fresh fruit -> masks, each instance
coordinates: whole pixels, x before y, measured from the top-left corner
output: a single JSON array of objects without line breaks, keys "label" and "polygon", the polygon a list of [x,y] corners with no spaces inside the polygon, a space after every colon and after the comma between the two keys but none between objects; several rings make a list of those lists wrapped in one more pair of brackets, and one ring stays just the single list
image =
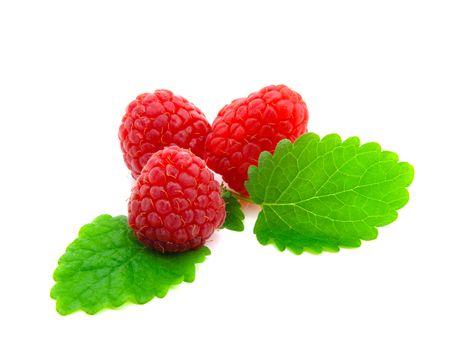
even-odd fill
[{"label": "fresh fruit", "polygon": [[244,184],[248,177],[248,168],[252,165],[257,165],[259,154],[263,151],[273,152],[278,142],[283,139],[288,139],[292,142],[307,131],[308,117],[307,106],[298,93],[283,85],[271,85],[251,94],[246,98],[235,99],[231,104],[225,106],[219,113],[213,124],[212,129],[206,140],[206,162],[211,169],[222,175],[225,182],[234,190],[245,195],[249,195]]},{"label": "fresh fruit", "polygon": [[[206,140],[206,152],[194,139],[202,134],[194,133],[196,123],[206,125],[205,134],[210,128],[201,112],[185,100],[165,90],[139,96],[129,107],[121,125],[119,134],[126,161],[135,177],[140,173],[133,188],[128,206],[128,217],[102,215],[80,229],[77,239],[70,244],[60,259],[53,277],[56,282],[49,295],[56,300],[56,309],[62,316],[79,310],[94,314],[105,308],[116,308],[128,302],[143,304],[155,297],[163,298],[171,287],[182,282],[193,282],[195,275],[195,264],[203,262],[211,250],[202,246],[218,227],[242,232],[245,218],[239,199],[261,207],[253,230],[260,244],[273,244],[281,251],[320,253],[324,251],[336,252],[343,248],[359,247],[362,241],[377,238],[378,228],[396,220],[398,212],[409,200],[408,187],[414,178],[414,168],[408,163],[399,161],[397,154],[382,150],[380,145],[374,142],[362,144],[356,136],[343,140],[336,133],[321,138],[313,133],[305,134],[308,118],[307,108],[299,94],[282,85],[267,87],[242,99],[235,100],[221,110]],[[193,151],[204,154],[211,167],[220,173],[232,188],[250,197],[240,195],[220,186],[204,161],[189,150],[175,145],[165,147],[168,138],[177,141],[178,133],[184,133]],[[187,124],[182,123],[180,114],[189,116]],[[159,150],[154,153],[146,152],[150,147]],[[179,107],[185,103],[192,107]],[[143,247],[139,241],[151,249]]]},{"label": "fresh fruit", "polygon": [[221,196],[221,188],[219,183],[214,179],[214,175],[206,166],[205,162],[190,151],[173,145],[153,154],[141,172],[132,191],[128,208],[129,213],[128,218],[130,225],[134,230],[138,239],[147,246],[162,252],[180,252],[200,247],[224,221],[226,215],[224,202]]},{"label": "fresh fruit", "polygon": [[204,155],[206,135],[211,131],[211,126],[202,112],[194,105],[181,96],[177,96],[168,90],[157,90],[153,93],[145,93],[140,95],[128,105],[126,113],[123,117],[119,130],[120,145],[123,152],[125,162],[135,180],[139,175],[142,169],[152,154],[166,146],[174,145],[189,149],[195,154],[202,158]]}]

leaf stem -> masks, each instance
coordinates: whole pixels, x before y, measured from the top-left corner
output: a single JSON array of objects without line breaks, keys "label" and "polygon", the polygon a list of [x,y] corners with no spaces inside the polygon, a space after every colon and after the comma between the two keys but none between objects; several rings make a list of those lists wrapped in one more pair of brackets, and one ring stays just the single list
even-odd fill
[{"label": "leaf stem", "polygon": [[251,199],[251,198],[244,196],[236,192],[231,191],[233,197],[234,196],[236,199],[245,201],[249,203],[253,203],[254,205],[254,203]]}]

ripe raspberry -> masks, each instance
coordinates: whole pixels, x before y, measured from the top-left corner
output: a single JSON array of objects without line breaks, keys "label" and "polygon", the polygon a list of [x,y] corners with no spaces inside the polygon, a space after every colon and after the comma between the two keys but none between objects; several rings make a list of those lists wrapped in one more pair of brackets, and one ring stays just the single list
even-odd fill
[{"label": "ripe raspberry", "polygon": [[298,93],[283,85],[271,85],[251,94],[246,98],[235,99],[231,104],[225,106],[219,113],[213,124],[212,129],[206,140],[206,162],[211,169],[222,175],[225,182],[234,190],[248,196],[244,183],[248,177],[248,166],[257,165],[259,154],[263,151],[273,152],[278,142],[286,138],[293,141],[307,131],[308,117],[307,106]]},{"label": "ripe raspberry", "polygon": [[128,218],[130,226],[134,229],[138,239],[147,246],[162,252],[181,252],[201,246],[223,222],[226,214],[219,183],[215,180],[213,174],[206,166],[204,161],[188,150],[182,149],[176,146],[170,146],[153,154],[143,169],[132,191],[128,209],[129,213]]},{"label": "ripe raspberry", "polygon": [[174,145],[189,149],[197,155],[203,158],[205,147],[205,138],[212,128],[203,113],[195,106],[181,96],[177,96],[168,90],[157,90],[153,93],[145,93],[140,95],[128,105],[126,113],[123,117],[119,132],[120,143],[126,165],[131,170],[132,176],[136,179],[139,175],[143,167],[153,153],[164,148],[165,146]]}]

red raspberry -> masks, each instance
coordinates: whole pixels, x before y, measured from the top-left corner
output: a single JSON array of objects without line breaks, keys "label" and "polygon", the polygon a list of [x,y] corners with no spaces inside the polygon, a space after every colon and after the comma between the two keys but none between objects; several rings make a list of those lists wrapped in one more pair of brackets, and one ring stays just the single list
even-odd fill
[{"label": "red raspberry", "polygon": [[212,129],[206,140],[206,162],[211,169],[222,175],[225,182],[233,189],[247,196],[248,194],[244,184],[248,177],[248,169],[250,165],[257,165],[259,154],[263,151],[273,152],[278,142],[286,138],[293,141],[307,131],[308,117],[307,106],[298,93],[283,85],[271,85],[251,94],[246,98],[235,99],[231,104],[225,106],[219,113],[213,124]]},{"label": "red raspberry", "polygon": [[131,170],[132,176],[136,179],[139,175],[143,167],[153,153],[164,148],[165,146],[174,145],[189,149],[197,155],[203,158],[205,147],[205,138],[212,128],[203,113],[195,106],[181,96],[177,96],[168,90],[157,90],[153,93],[145,93],[140,95],[128,105],[126,113],[123,117],[119,132],[120,143],[126,165]]},{"label": "red raspberry", "polygon": [[132,191],[128,208],[129,213],[128,218],[130,226],[134,229],[138,239],[147,246],[162,252],[181,252],[201,246],[225,220],[225,206],[222,198],[220,185],[214,178],[213,174],[206,166],[205,162],[190,151],[173,145],[153,154],[143,169]]}]

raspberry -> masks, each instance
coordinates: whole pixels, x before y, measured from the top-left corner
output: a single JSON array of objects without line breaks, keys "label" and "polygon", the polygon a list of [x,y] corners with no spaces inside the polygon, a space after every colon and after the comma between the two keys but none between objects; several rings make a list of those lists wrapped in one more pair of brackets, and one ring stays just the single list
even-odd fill
[{"label": "raspberry", "polygon": [[153,153],[164,148],[165,146],[174,145],[189,149],[203,159],[206,135],[210,132],[211,127],[205,116],[198,108],[181,96],[177,96],[168,90],[157,90],[153,93],[145,93],[140,95],[128,105],[126,113],[123,117],[119,130],[120,145],[123,152],[125,162],[135,179],[138,177],[143,167]]},{"label": "raspberry", "polygon": [[180,252],[196,248],[202,245],[224,221],[226,215],[224,202],[221,196],[221,189],[213,174],[206,166],[205,162],[190,151],[173,145],[153,154],[143,169],[132,190],[128,208],[128,216],[129,224],[134,230],[138,239],[147,246],[162,252]]},{"label": "raspberry", "polygon": [[271,85],[251,94],[246,98],[235,99],[231,104],[225,106],[219,113],[213,124],[212,129],[206,140],[206,162],[211,169],[222,175],[225,182],[234,190],[248,196],[244,183],[248,177],[248,169],[250,165],[257,165],[259,154],[263,151],[273,152],[278,142],[286,138],[293,141],[307,131],[308,117],[307,106],[298,93],[283,85]]}]

